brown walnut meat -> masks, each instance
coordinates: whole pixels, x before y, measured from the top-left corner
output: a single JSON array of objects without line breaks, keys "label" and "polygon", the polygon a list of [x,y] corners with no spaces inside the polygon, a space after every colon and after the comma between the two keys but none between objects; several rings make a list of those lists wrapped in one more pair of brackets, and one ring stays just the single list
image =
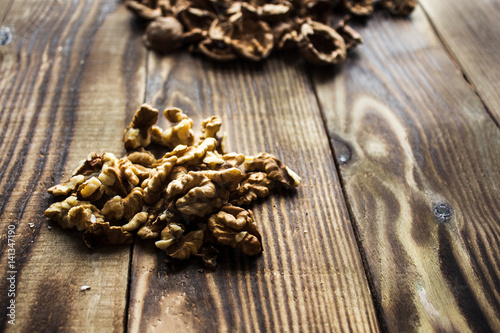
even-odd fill
[{"label": "brown walnut meat", "polygon": [[77,168],[73,171],[72,175],[74,176],[79,175],[87,175],[97,171],[101,169],[103,161],[102,160],[102,156],[101,156],[96,153],[90,153],[86,160],[82,160]]},{"label": "brown walnut meat", "polygon": [[103,218],[96,207],[89,202],[85,201],[80,201],[74,196],[70,196],[63,201],[54,203],[45,211],[44,215],[55,221],[64,229],[76,228],[80,231],[87,229],[89,226],[98,221],[103,221]]},{"label": "brown walnut meat", "polygon": [[264,198],[269,195],[272,182],[269,178],[266,173],[262,172],[255,172],[245,175],[245,179],[241,183],[237,190],[230,192],[230,203],[237,206],[243,206],[248,205],[259,198]]},{"label": "brown walnut meat", "polygon": [[[102,244],[121,244],[130,242],[135,234],[144,239],[150,239],[171,258],[185,259],[195,256],[201,258],[208,267],[214,267],[217,250],[214,246],[225,245],[241,249],[244,254],[254,255],[262,252],[261,237],[256,226],[252,212],[232,205],[250,205],[255,199],[267,197],[273,188],[273,183],[280,183],[288,187],[297,187],[301,179],[272,154],[264,153],[254,157],[236,153],[222,153],[221,147],[226,134],[220,140],[217,136],[223,122],[216,116],[206,118],[201,125],[201,136],[197,142],[192,131],[193,121],[178,108],[167,108],[163,115],[173,126],[163,131],[155,125],[158,119],[158,110],[143,104],[124,133],[124,144],[127,149],[138,149],[118,159],[113,153],[91,154],[83,160],[67,182],[52,187],[47,191],[63,200],[53,203],[45,212],[46,216],[56,221],[64,229],[75,228],[83,232],[83,239],[86,245],[92,248]],[[157,159],[154,154],[144,149],[152,142],[161,144],[154,152],[163,156]],[[168,3],[158,0],[155,5],[163,11],[172,11]],[[222,8],[229,8],[226,3],[217,3]],[[213,30],[214,37],[223,30]],[[255,3],[256,8],[261,8],[261,4]],[[164,151],[155,151],[163,146]],[[200,2],[201,7],[208,2]],[[146,5],[145,0],[141,4]]]},{"label": "brown walnut meat", "polygon": [[287,187],[295,187],[299,186],[301,179],[297,174],[287,167],[277,158],[274,155],[266,153],[262,153],[256,157],[248,157],[245,163],[245,171],[256,171],[265,172],[270,179],[278,182]]},{"label": "brown walnut meat", "polygon": [[94,248],[101,245],[113,245],[126,244],[131,242],[133,238],[132,234],[122,229],[122,227],[116,226],[112,226],[107,222],[97,222],[92,224],[89,228],[87,228],[83,235],[83,239],[86,245],[90,248]]},{"label": "brown walnut meat", "polygon": [[261,236],[255,224],[253,214],[250,210],[246,210],[242,208],[230,205],[227,205],[222,208],[220,212],[211,216],[208,221],[207,227],[208,231],[212,234],[218,244],[230,246],[234,248],[240,248],[245,255],[254,255],[258,254],[262,251],[261,240]]},{"label": "brown walnut meat", "polygon": [[155,245],[166,252],[170,257],[178,259],[187,259],[192,255],[197,254],[203,243],[204,232],[201,230],[192,231],[184,235],[184,228],[181,224],[171,223],[162,230],[161,235],[161,240],[157,241]]},{"label": "brown walnut meat", "polygon": [[213,116],[204,120],[201,125],[201,134],[202,132],[201,138],[203,139],[208,138],[210,137],[215,138],[217,133],[220,129],[222,124],[221,118],[217,116]]},{"label": "brown walnut meat", "polygon": [[193,125],[193,121],[178,108],[166,108],[163,113],[165,118],[171,123],[176,125],[163,130],[157,126],[152,126],[152,141],[157,144],[167,147],[174,150],[178,145],[184,145],[191,146],[194,142],[194,135],[192,129]]},{"label": "brown walnut meat", "polygon": [[80,185],[85,181],[85,177],[82,175],[77,175],[72,177],[65,183],[56,185],[48,189],[49,193],[55,196],[67,195],[75,191],[78,187]]},{"label": "brown walnut meat", "polygon": [[136,113],[132,121],[129,125],[124,132],[124,141],[126,149],[135,149],[141,147],[146,147],[150,144],[151,140],[151,129],[153,125],[157,122],[158,118],[158,110],[152,108],[147,105],[142,105],[140,109]]}]

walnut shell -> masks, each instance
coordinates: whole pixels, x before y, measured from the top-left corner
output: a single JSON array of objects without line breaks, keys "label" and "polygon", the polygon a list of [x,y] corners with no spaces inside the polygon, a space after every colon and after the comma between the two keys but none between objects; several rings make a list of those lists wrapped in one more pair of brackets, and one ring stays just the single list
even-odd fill
[{"label": "walnut shell", "polygon": [[388,10],[393,14],[396,15],[408,15],[413,11],[416,6],[417,2],[417,0],[380,0],[379,5]]},{"label": "walnut shell", "polygon": [[343,0],[343,4],[346,9],[351,13],[354,15],[359,16],[368,16],[372,14],[374,9],[374,4],[373,0]]},{"label": "walnut shell", "polygon": [[301,37],[299,44],[301,52],[307,61],[315,65],[325,65],[338,64],[345,60],[347,51],[345,43],[342,37],[332,28],[324,24],[309,20],[302,24],[300,29]]},{"label": "walnut shell", "polygon": [[236,52],[241,56],[247,59],[255,61],[259,61],[267,58],[270,54],[274,45],[274,37],[271,29],[267,23],[263,21],[243,20],[235,23],[233,31],[231,35],[231,42]]},{"label": "walnut shell", "polygon": [[159,53],[169,53],[179,48],[183,42],[183,28],[181,23],[175,18],[170,16],[168,17],[159,17],[149,24],[145,32],[144,42],[147,47]]}]

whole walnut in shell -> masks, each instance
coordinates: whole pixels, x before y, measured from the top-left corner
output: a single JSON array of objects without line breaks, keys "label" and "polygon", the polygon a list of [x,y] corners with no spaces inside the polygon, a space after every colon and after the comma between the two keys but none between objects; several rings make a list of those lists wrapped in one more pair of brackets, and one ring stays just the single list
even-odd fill
[{"label": "whole walnut in shell", "polygon": [[182,44],[183,40],[183,25],[175,18],[171,16],[167,17],[158,17],[147,26],[144,43],[149,48],[160,53],[169,53],[179,48]]}]

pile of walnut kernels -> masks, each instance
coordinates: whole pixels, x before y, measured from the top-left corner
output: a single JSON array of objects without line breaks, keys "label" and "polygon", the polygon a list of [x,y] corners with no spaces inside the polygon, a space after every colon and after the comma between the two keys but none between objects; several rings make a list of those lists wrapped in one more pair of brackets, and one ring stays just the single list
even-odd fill
[{"label": "pile of walnut kernels", "polygon": [[[246,156],[236,153],[224,153],[224,137],[216,138],[221,126],[221,119],[216,116],[205,119],[202,124],[200,141],[196,141],[192,130],[193,121],[178,108],[168,108],[163,113],[172,126],[163,130],[157,126],[159,111],[144,104],[136,113],[131,123],[124,131],[124,144],[129,153],[120,159],[109,153],[92,153],[80,163],[67,182],[52,187],[47,190],[61,201],[55,202],[45,211],[45,215],[54,220],[64,229],[75,228],[83,232],[83,240],[90,248],[103,244],[121,244],[131,242],[135,233],[143,239],[153,239],[157,247],[165,251],[171,258],[186,259],[193,255],[201,257],[207,266],[214,267],[217,251],[214,246],[221,245],[240,249],[245,255],[256,255],[262,251],[261,238],[251,211],[240,207],[248,205],[256,199],[266,197],[275,186],[297,187],[301,179],[272,154],[262,153],[257,156]],[[152,144],[161,146],[166,153],[159,159],[145,148]]]},{"label": "pile of walnut kernels", "polygon": [[[375,5],[396,15],[408,15],[415,7],[418,0],[198,0],[125,0],[126,7],[140,18],[149,21],[145,34],[144,41],[147,47],[161,53],[171,52],[187,44],[191,52],[198,52],[214,60],[225,61],[235,59],[239,57],[255,61],[266,59],[273,51],[298,49],[307,61],[316,65],[338,64],[345,60],[348,51],[362,42],[361,36],[345,23],[350,16],[367,17],[373,13]],[[330,17],[333,11],[344,18],[330,26]]]}]

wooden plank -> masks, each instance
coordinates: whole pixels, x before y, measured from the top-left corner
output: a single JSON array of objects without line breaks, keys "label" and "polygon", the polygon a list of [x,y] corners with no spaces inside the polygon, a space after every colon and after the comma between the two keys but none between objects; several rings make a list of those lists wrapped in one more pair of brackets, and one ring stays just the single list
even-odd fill
[{"label": "wooden plank", "polygon": [[439,42],[422,10],[418,8],[409,19],[386,18],[378,14],[363,27],[358,28],[366,42],[343,68],[313,70],[313,78],[331,142],[334,147],[349,205],[356,224],[380,305],[389,331],[399,332],[418,331],[500,331],[500,271],[499,267],[500,211],[500,132],[475,94]]},{"label": "wooden plank", "polygon": [[[6,315],[1,316],[0,331],[31,332],[35,331],[119,332],[124,330],[127,295],[127,282],[131,247],[105,248],[91,251],[84,246],[79,233],[64,231],[56,225],[47,221],[43,214],[51,199],[45,190],[61,179],[68,177],[78,162],[94,150],[102,153],[104,149],[120,155],[123,151],[121,137],[123,128],[144,96],[145,68],[145,50],[135,47],[141,35],[130,32],[130,15],[119,3],[107,1],[62,1],[57,2],[16,0],[4,23],[13,33],[12,43],[0,47],[0,100],[2,104],[0,118],[0,194],[1,263],[0,304],[4,312],[11,299],[15,300],[15,326],[8,324]],[[8,226],[15,229],[15,269],[8,268]],[[15,270],[15,299],[7,295],[8,270]],[[86,292],[79,291],[84,284],[92,288]]]},{"label": "wooden plank", "polygon": [[500,126],[500,69],[498,55],[500,51],[500,31],[498,21],[500,14],[500,6],[498,1],[492,0],[469,1],[465,0],[445,0],[441,1],[421,0],[420,3],[431,20],[433,25],[441,39],[458,63],[468,79],[472,84],[498,125]]},{"label": "wooden plank", "polygon": [[320,116],[317,102],[303,67],[290,59],[272,59],[263,64],[240,63],[216,64],[183,52],[171,57],[159,58],[152,53],[148,62],[148,84],[146,100],[159,108],[170,106],[180,107],[190,115],[198,126],[205,117],[215,114],[222,116],[223,129],[228,132],[229,150],[250,154],[267,151],[277,155],[303,178],[303,183],[294,194],[281,193],[254,205],[252,209],[263,236],[263,256],[251,259],[227,252],[219,256],[219,265],[215,271],[198,272],[200,265],[190,264],[175,273],[167,269],[164,254],[150,246],[139,244],[134,248],[129,316],[129,330],[133,332],[162,332],[166,330],[220,332],[231,331],[266,332],[307,331],[378,331],[378,324],[357,246],[344,202],[328,142]]}]

